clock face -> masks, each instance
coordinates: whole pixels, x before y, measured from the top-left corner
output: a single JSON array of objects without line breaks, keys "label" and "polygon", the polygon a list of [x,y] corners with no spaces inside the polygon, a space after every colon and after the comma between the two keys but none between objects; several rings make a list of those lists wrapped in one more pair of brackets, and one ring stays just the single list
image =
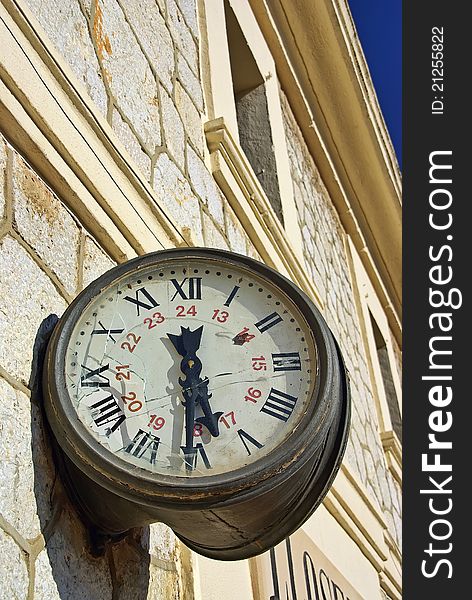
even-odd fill
[{"label": "clock face", "polygon": [[316,349],[312,334],[301,313],[287,295],[267,279],[246,267],[204,258],[179,258],[151,267],[131,270],[106,288],[86,306],[72,331],[65,355],[65,376],[68,395],[80,421],[99,443],[121,460],[155,473],[181,477],[209,476],[239,469],[266,456],[294,433],[312,398],[317,368]]}]

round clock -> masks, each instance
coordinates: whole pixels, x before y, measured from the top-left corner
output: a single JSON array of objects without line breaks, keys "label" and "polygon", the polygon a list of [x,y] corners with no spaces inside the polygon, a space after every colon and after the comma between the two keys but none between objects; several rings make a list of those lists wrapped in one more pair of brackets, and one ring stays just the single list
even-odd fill
[{"label": "round clock", "polygon": [[85,288],[60,319],[49,344],[44,371],[45,407],[51,427],[62,452],[62,472],[68,488],[84,519],[103,535],[116,536],[134,526],[157,521],[166,522],[189,547],[211,558],[240,559],[259,554],[276,544],[301,525],[323,499],[340,464],[346,443],[349,417],[349,386],[338,346],[320,314],[307,297],[287,279],[261,263],[233,253],[207,249],[173,249],[142,256],[113,269]]}]

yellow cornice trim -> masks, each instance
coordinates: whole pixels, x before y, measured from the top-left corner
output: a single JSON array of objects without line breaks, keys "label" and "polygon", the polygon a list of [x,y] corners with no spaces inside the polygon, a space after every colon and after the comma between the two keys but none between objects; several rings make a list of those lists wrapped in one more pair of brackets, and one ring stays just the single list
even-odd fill
[{"label": "yellow cornice trim", "polygon": [[388,466],[393,476],[400,486],[402,486],[402,453],[401,444],[397,436],[394,431],[387,431],[382,433],[381,434],[381,439],[384,451],[386,455]]},{"label": "yellow cornice trim", "polygon": [[205,123],[205,134],[211,158],[213,174],[215,178],[244,227],[257,251],[267,264],[279,270],[295,282],[322,308],[323,304],[314,284],[307,275],[285,232],[243,151],[236,142],[226,124],[223,117]]},{"label": "yellow cornice trim", "polygon": [[380,106],[368,66],[357,32],[347,0],[328,0],[332,6],[335,12],[343,38],[351,60],[351,66],[356,74],[357,83],[367,109],[369,118],[376,133],[377,142],[381,150],[389,174],[397,192],[398,200],[401,204],[402,179],[396,154]]},{"label": "yellow cornice trim", "polygon": [[324,500],[323,505],[356,544],[359,549],[369,561],[379,574],[381,585],[391,591],[391,598],[400,598],[401,590],[401,555],[397,546],[387,528],[387,524],[380,510],[371,500],[365,488],[346,463],[343,463],[333,485]]},{"label": "yellow cornice trim", "polygon": [[386,592],[391,600],[401,600],[402,596],[401,577],[399,576],[396,578],[392,577],[388,572],[384,571],[379,574],[379,579],[381,588]]},{"label": "yellow cornice trim", "polygon": [[330,490],[323,501],[323,505],[342,527],[372,564],[380,572],[383,568],[384,564],[388,557],[389,550],[385,538],[385,533],[388,527],[378,508],[373,505],[366,492],[362,490],[362,485],[357,482],[347,466],[343,464]]},{"label": "yellow cornice trim", "polygon": [[[70,68],[51,44],[32,13],[22,0],[2,0],[0,7],[0,39],[2,48],[8,48],[8,52],[3,54],[0,69],[0,77],[4,85],[0,110],[5,136],[28,158],[32,165],[75,214],[84,221],[85,225],[116,261],[121,261],[132,255],[188,243],[177,225],[170,217],[151,186],[138,171],[123,145],[75,77]],[[111,223],[113,232],[119,232],[117,239],[125,239],[122,251],[118,250],[111,234],[106,229]]]},{"label": "yellow cornice trim", "polygon": [[351,237],[387,314],[392,331],[401,346],[401,219],[400,174],[393,159],[382,119],[365,65],[361,48],[355,39],[349,48],[345,43],[354,33],[349,31],[349,13],[333,0],[299,0],[295,3],[284,0],[272,3],[265,0],[249,0],[276,63],[277,73],[305,139],[346,231]]}]

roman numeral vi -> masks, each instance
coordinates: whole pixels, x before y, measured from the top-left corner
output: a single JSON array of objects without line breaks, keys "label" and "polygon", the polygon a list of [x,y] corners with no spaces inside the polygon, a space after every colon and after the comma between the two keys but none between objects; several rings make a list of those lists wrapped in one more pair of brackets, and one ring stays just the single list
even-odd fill
[{"label": "roman numeral vi", "polygon": [[109,369],[109,364],[96,368],[95,370],[91,369],[85,365],[81,365],[83,370],[85,369],[88,370],[88,373],[82,372],[83,373],[80,380],[81,387],[110,387],[110,380],[106,377],[100,374]]}]

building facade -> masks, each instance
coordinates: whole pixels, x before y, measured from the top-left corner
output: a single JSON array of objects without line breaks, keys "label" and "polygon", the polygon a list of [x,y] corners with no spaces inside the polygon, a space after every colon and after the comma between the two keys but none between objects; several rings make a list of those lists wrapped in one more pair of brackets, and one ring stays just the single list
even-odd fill
[{"label": "building facade", "polygon": [[[401,596],[401,179],[346,0],[4,0],[0,4],[1,89],[0,94],[0,449],[0,599],[60,599],[265,600],[281,598],[395,600]],[[246,561],[218,563],[190,552],[163,523],[135,530],[99,558],[90,554],[86,532],[66,494],[52,457],[50,435],[44,420],[40,381],[45,345],[57,319],[80,290],[110,267],[140,254],[177,246],[206,246],[230,250],[259,259],[287,276],[309,295],[321,311],[339,343],[349,374],[352,397],[351,431],[343,465],[322,505],[297,533],[268,553]]]}]

